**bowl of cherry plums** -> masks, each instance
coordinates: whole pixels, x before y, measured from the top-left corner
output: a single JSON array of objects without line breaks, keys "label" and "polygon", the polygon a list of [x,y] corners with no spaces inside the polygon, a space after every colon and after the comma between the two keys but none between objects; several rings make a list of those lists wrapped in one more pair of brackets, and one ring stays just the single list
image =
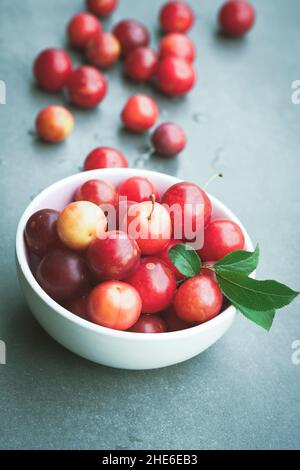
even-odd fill
[{"label": "bowl of cherry plums", "polygon": [[237,217],[217,199],[209,195],[196,184],[183,181],[165,174],[138,169],[110,168],[82,172],[59,181],[42,191],[27,207],[19,223],[16,240],[16,256],[18,277],[28,305],[40,325],[58,342],[73,352],[89,360],[108,366],[127,369],[147,369],[163,367],[184,361],[205,350],[223,336],[234,321],[236,310],[225,297],[218,283],[214,266],[237,250],[254,250],[251,240]]}]

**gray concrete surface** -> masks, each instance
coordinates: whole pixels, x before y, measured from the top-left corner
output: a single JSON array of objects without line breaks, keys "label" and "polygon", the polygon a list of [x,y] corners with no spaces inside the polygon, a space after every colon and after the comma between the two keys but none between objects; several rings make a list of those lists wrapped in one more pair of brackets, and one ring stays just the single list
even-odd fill
[{"label": "gray concrete surface", "polygon": [[[0,105],[1,250],[0,307],[0,339],[6,342],[8,364],[0,366],[0,449],[222,449],[294,449],[300,447],[300,366],[292,363],[292,341],[300,339],[299,300],[279,313],[270,334],[266,333],[240,316],[228,334],[207,352],[185,363],[158,371],[131,372],[101,367],[73,355],[49,338],[31,316],[19,289],[14,266],[14,239],[17,222],[25,207],[40,190],[59,179],[77,172],[87,152],[97,145],[113,145],[123,150],[128,157],[130,164],[163,171],[200,184],[216,171],[223,170],[226,178],[213,184],[209,189],[238,214],[255,241],[260,241],[262,255],[259,276],[266,278],[275,278],[299,289],[300,239],[299,213],[300,209],[299,184],[300,107],[291,103],[291,82],[300,78],[300,4],[298,0],[255,0],[258,17],[254,31],[241,41],[225,40],[216,34],[215,17],[221,0],[190,1],[198,14],[191,36],[198,47],[197,67],[199,80],[193,92],[182,100],[168,100],[147,87],[130,84],[123,80],[118,66],[107,73],[110,88],[108,97],[99,109],[86,112],[75,110],[76,130],[65,144],[54,146],[40,143],[32,134],[36,113],[44,105],[63,102],[61,96],[42,93],[32,82],[31,65],[36,53],[47,46],[63,46],[65,25],[71,15],[82,8],[81,0],[24,1],[0,0],[0,78],[7,84],[7,105]],[[170,162],[148,157],[148,136],[131,136],[122,131],[119,122],[119,111],[127,96],[136,90],[147,91],[158,98],[162,120],[173,119],[184,127],[188,136],[188,147],[178,159]],[[124,17],[134,17],[148,23],[153,34],[153,46],[157,43],[157,13],[162,1],[121,0],[119,10],[105,23],[107,27]],[[73,53],[74,60],[80,64],[80,57]]]}]

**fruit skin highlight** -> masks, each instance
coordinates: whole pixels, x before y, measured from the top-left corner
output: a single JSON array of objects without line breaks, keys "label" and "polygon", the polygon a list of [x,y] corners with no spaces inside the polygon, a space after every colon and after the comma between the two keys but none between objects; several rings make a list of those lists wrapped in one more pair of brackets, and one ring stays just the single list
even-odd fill
[{"label": "fruit skin highlight", "polygon": [[86,12],[82,12],[73,16],[70,21],[67,27],[67,34],[71,45],[77,48],[81,49],[85,47],[88,41],[93,35],[102,31],[101,25],[97,18],[93,14]]},{"label": "fruit skin highlight", "polygon": [[159,115],[159,110],[157,105],[153,99],[146,95],[141,94],[137,94],[130,97],[127,101],[121,113],[121,118],[124,125],[128,130],[139,133],[145,132],[153,126],[157,120]]},{"label": "fruit skin highlight", "polygon": [[97,147],[88,154],[85,160],[84,165],[84,170],[87,171],[95,169],[108,168],[117,168],[121,167],[126,168],[128,167],[128,163],[126,157],[118,150],[114,148],[110,147]]},{"label": "fruit skin highlight", "polygon": [[118,4],[118,0],[87,0],[86,3],[87,8],[94,14],[97,16],[101,17],[105,17],[110,15],[116,8]]},{"label": "fruit skin highlight", "polygon": [[193,87],[195,83],[196,79],[196,73],[191,63],[183,59],[176,57],[167,57],[161,60],[158,67],[157,76],[157,83],[158,87],[162,92],[168,96],[180,96],[185,94],[189,92]]},{"label": "fruit skin highlight", "polygon": [[161,260],[155,257],[147,257],[142,259],[139,266],[133,274],[132,276],[127,279],[127,282],[134,286],[139,293],[142,301],[142,312],[151,314],[159,312],[167,308],[172,303],[176,289],[176,280],[174,275],[167,265]]},{"label": "fruit skin highlight", "polygon": [[57,223],[57,229],[59,237],[64,245],[69,248],[75,250],[83,250],[87,249],[91,242],[95,240],[97,236],[103,235],[106,230],[107,222],[104,212],[97,205],[87,201],[79,201],[77,202],[73,202],[67,205],[60,214]]},{"label": "fruit skin highlight", "polygon": [[96,238],[90,245],[88,249],[87,256],[88,265],[98,280],[122,280],[128,278],[138,266],[140,259],[140,250],[136,242],[128,237],[127,233],[120,231],[108,231],[100,238]]},{"label": "fruit skin highlight", "polygon": [[151,201],[144,201],[140,203],[131,205],[128,209],[127,215],[121,225],[122,230],[126,231],[132,239],[135,239],[140,248],[143,255],[152,255],[162,251],[169,242],[172,228],[170,215],[165,207],[158,203]]},{"label": "fruit skin highlight", "polygon": [[38,115],[35,123],[37,132],[42,139],[49,142],[54,143],[58,143],[63,141],[69,136],[72,131],[74,127],[74,120],[73,116],[69,110],[62,106],[56,105],[51,105],[41,110]]},{"label": "fruit skin highlight", "polygon": [[33,67],[33,73],[38,84],[44,90],[52,92],[60,91],[66,84],[72,70],[72,62],[67,52],[62,49],[56,48],[48,48],[50,49],[43,50],[35,59]]},{"label": "fruit skin highlight", "polygon": [[256,14],[253,6],[248,2],[244,0],[230,0],[223,5],[220,10],[218,19],[221,31],[225,34],[229,36],[236,37],[240,37],[247,33],[252,27],[255,21]]},{"label": "fruit skin highlight", "polygon": [[141,299],[136,289],[129,284],[121,281],[106,281],[95,287],[91,292],[88,297],[87,303],[88,307],[88,316],[91,321],[102,326],[119,330],[126,330],[136,323],[141,313],[141,308],[142,304]]},{"label": "fruit skin highlight", "polygon": [[146,82],[150,80],[156,74],[158,66],[158,54],[154,50],[147,47],[140,47],[135,49],[128,54],[126,58],[124,71],[127,77],[134,81],[139,82]]},{"label": "fruit skin highlight", "polygon": [[244,249],[245,240],[244,235],[240,227],[233,221],[226,219],[215,219],[208,224],[204,232],[204,246],[198,251],[200,258],[204,261],[211,261],[209,260],[217,261],[233,251]]},{"label": "fruit skin highlight", "polygon": [[185,33],[193,26],[194,20],[194,14],[192,9],[186,2],[182,1],[170,1],[163,6],[160,12],[160,22],[162,30],[168,33],[175,32],[181,33]]},{"label": "fruit skin highlight", "polygon": [[99,206],[99,207],[104,206],[103,210],[108,205],[116,206],[118,201],[117,193],[114,187],[109,183],[105,181],[98,179],[93,179],[87,181],[80,186],[77,190],[75,194],[75,201],[81,201],[83,200],[91,202]]},{"label": "fruit skin highlight", "polygon": [[223,301],[223,296],[221,290],[216,282],[210,277],[201,274],[189,279],[180,286],[176,294],[174,303],[177,316],[187,323],[202,323],[211,319],[220,313]]},{"label": "fruit skin highlight", "polygon": [[201,235],[204,228],[210,221],[212,210],[212,206],[210,200],[205,192],[200,187],[195,184],[186,182],[179,182],[170,187],[163,196],[161,202],[169,207],[173,230],[173,234],[175,234],[177,239],[185,239],[188,241],[193,241],[194,237]]},{"label": "fruit skin highlight", "polygon": [[171,33],[162,38],[160,45],[160,59],[171,56],[181,58],[189,62],[193,62],[195,58],[196,54],[195,47],[193,41],[187,36],[183,34],[177,33]]},{"label": "fruit skin highlight", "polygon": [[57,248],[61,245],[61,243],[57,233],[57,222],[59,215],[58,211],[51,209],[42,209],[31,215],[26,224],[24,235],[27,244],[32,253],[36,254],[38,256],[43,256],[52,249]]},{"label": "fruit skin highlight", "polygon": [[116,37],[112,33],[108,32],[102,32],[95,35],[87,42],[85,53],[87,59],[90,64],[96,67],[103,68],[107,68],[113,65],[118,59],[120,55],[121,49],[120,44]]},{"label": "fruit skin highlight", "polygon": [[166,122],[157,127],[153,133],[151,137],[151,141],[154,148],[157,154],[166,157],[173,157],[180,153],[184,149],[186,145],[186,137],[184,131],[179,126],[175,124],[170,122]]},{"label": "fruit skin highlight", "polygon": [[159,199],[157,190],[148,178],[139,176],[140,177],[133,177],[129,178],[121,183],[118,188],[118,193],[119,197],[127,198],[128,201],[138,203],[146,201],[150,201],[151,196],[154,196],[156,203]]},{"label": "fruit skin highlight", "polygon": [[92,108],[96,106],[105,98],[107,91],[107,83],[103,74],[94,67],[85,65],[78,68],[71,73],[67,84],[67,88],[70,100],[72,103],[81,108]]},{"label": "fruit skin highlight", "polygon": [[150,36],[148,31],[146,27],[141,23],[135,20],[122,20],[115,26],[113,30],[113,34],[117,37],[121,45],[122,54],[126,56],[129,52],[138,47],[144,47],[148,45],[150,40]]}]

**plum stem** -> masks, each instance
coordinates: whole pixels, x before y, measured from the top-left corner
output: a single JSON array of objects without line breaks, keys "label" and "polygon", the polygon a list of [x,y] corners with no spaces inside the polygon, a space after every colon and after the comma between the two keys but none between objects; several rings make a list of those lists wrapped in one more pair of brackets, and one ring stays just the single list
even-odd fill
[{"label": "plum stem", "polygon": [[215,268],[214,265],[208,265],[203,267],[206,269],[208,269],[214,272],[215,272]]},{"label": "plum stem", "polygon": [[219,177],[219,178],[223,178],[223,176],[224,176],[222,172],[218,172],[220,173],[217,173],[213,175],[204,183],[203,188],[204,190],[209,186],[211,182],[215,180],[215,179]]},{"label": "plum stem", "polygon": [[148,220],[151,220],[152,215],[154,211],[155,203],[156,201],[155,194],[151,194],[149,197],[152,203],[151,211],[148,217]]}]

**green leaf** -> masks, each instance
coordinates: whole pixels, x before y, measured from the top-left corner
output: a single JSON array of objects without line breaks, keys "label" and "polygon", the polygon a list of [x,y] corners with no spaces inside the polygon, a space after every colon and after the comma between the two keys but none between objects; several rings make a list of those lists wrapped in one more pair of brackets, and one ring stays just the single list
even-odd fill
[{"label": "green leaf", "polygon": [[224,294],[232,303],[236,303],[243,307],[245,307],[253,310],[264,311],[280,308],[290,303],[299,293],[280,283],[271,280],[261,281],[250,278],[240,273],[232,272],[223,270],[217,274],[217,277],[219,285]]},{"label": "green leaf", "polygon": [[272,325],[275,314],[275,309],[272,309],[264,311],[259,311],[247,308],[235,302],[233,304],[237,310],[238,310],[247,318],[263,328],[269,331]]},{"label": "green leaf", "polygon": [[215,263],[214,268],[215,266],[216,273],[220,272],[223,270],[237,272],[247,275],[251,274],[256,268],[258,264],[259,258],[259,246],[257,245],[254,252],[250,252],[243,250],[238,250],[231,253]]},{"label": "green leaf", "polygon": [[184,276],[189,277],[193,277],[200,273],[201,265],[201,260],[198,255],[196,251],[192,248],[184,244],[176,244],[169,250],[168,254],[171,260],[176,267]]}]

